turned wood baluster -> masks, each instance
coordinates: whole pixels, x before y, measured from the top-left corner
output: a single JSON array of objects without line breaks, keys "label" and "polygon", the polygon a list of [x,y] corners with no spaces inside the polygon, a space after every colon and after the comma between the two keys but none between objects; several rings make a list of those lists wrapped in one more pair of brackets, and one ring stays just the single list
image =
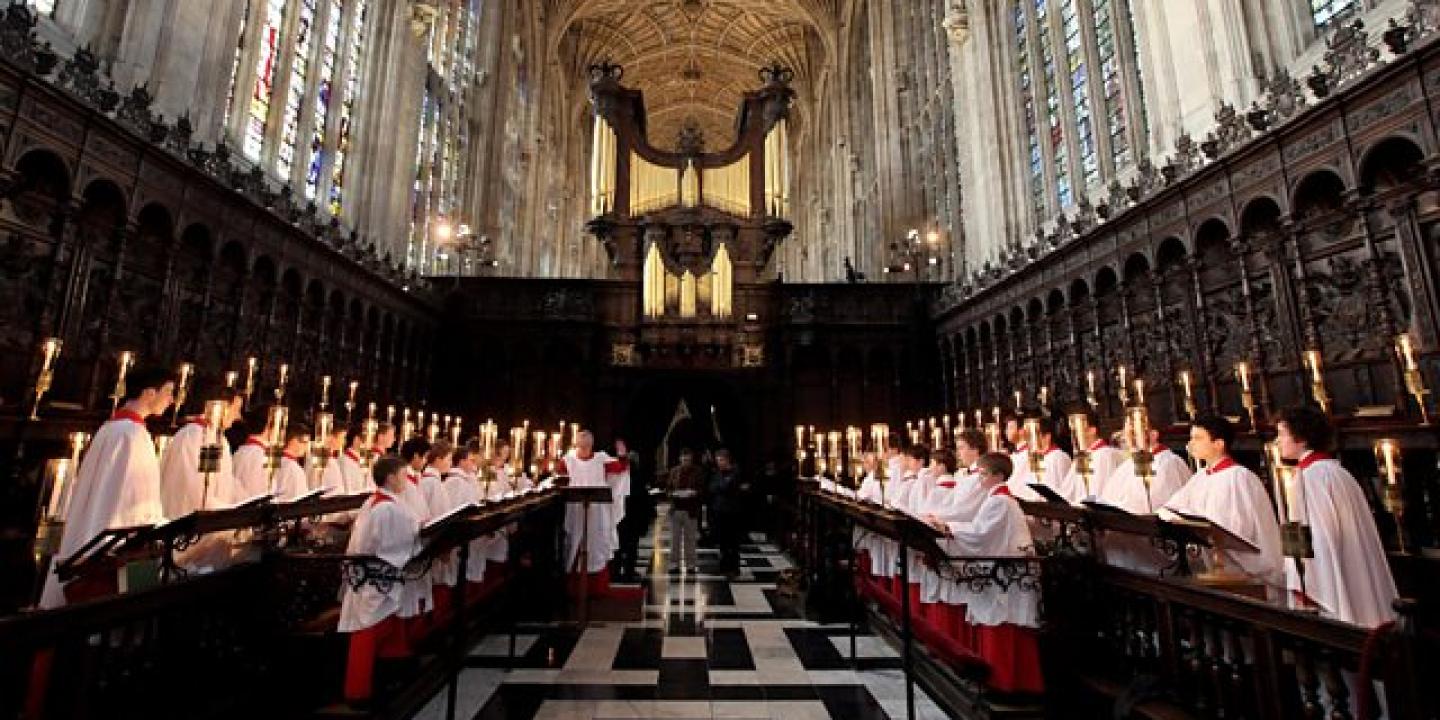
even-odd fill
[{"label": "turned wood baluster", "polygon": [[1294,648],[1292,653],[1301,706],[1302,716],[1308,720],[1320,720],[1322,716],[1322,707],[1320,701],[1320,681],[1315,665],[1312,649],[1302,645]]},{"label": "turned wood baluster", "polygon": [[1350,691],[1343,675],[1339,657],[1334,653],[1326,653],[1324,658],[1321,672],[1324,690],[1329,709],[1327,720],[1352,720],[1353,716],[1350,709]]},{"label": "turned wood baluster", "polygon": [[1206,618],[1203,634],[1205,646],[1207,690],[1212,699],[1213,715],[1222,718],[1229,717],[1225,679],[1228,675],[1227,660],[1223,643],[1223,633],[1220,620],[1213,618]]}]

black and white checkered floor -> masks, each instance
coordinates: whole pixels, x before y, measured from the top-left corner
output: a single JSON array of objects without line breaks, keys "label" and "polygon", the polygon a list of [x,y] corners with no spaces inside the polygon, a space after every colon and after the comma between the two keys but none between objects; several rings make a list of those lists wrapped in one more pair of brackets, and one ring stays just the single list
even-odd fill
[{"label": "black and white checkered floor", "polygon": [[[669,536],[662,524],[642,545],[642,557],[652,558],[642,583],[647,589],[645,621],[631,623],[591,622],[587,628],[558,625],[527,628],[519,638],[513,667],[507,670],[509,636],[488,637],[472,649],[467,669],[462,672],[456,717],[480,720],[612,720],[654,718],[714,718],[808,720],[880,720],[905,717],[904,685],[897,653],[877,636],[861,636],[857,664],[850,661],[847,625],[821,625],[803,620],[776,591],[775,578],[792,564],[776,547],[757,534],[743,548],[741,575],[736,580],[704,573],[718,563],[717,551],[700,548],[701,574],[664,574]],[[948,717],[917,687],[917,717],[929,720]],[[445,717],[445,695],[442,691],[415,718],[434,720]]]}]

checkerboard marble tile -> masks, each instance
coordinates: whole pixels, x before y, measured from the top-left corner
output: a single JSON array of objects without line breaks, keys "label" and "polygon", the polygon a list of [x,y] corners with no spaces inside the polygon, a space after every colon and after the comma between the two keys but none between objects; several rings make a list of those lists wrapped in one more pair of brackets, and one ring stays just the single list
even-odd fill
[{"label": "checkerboard marble tile", "polygon": [[[650,557],[641,585],[646,589],[644,621],[629,623],[592,623],[585,628],[558,625],[522,627],[511,660],[509,636],[486,637],[472,649],[462,676],[456,717],[483,720],[634,720],[645,718],[724,718],[736,720],[881,720],[904,717],[904,689],[897,652],[875,635],[857,638],[857,661],[850,662],[848,627],[810,623],[774,587],[779,572],[793,565],[764,535],[752,534],[742,549],[742,573],[733,579],[711,573],[719,557],[711,548],[701,548],[699,572],[665,573],[669,531],[659,524],[641,544],[642,557]],[[917,717],[924,720],[947,717],[917,685]],[[443,691],[415,717],[430,720],[446,716]]]}]

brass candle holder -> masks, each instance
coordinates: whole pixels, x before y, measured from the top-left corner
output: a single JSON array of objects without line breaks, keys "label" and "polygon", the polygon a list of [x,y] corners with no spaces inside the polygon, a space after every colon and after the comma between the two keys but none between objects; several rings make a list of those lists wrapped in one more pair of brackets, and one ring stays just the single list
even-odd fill
[{"label": "brass candle holder", "polygon": [[285,441],[286,427],[288,423],[288,411],[286,407],[278,405],[270,409],[268,426],[269,430],[267,439],[268,443],[266,450],[266,468],[269,473],[269,487],[272,494],[277,494],[276,480],[283,456],[283,448]]},{"label": "brass candle holder", "polygon": [[1044,456],[1039,446],[1040,435],[1039,426],[1039,420],[1035,418],[1029,418],[1024,421],[1024,428],[1029,446],[1028,453],[1029,466],[1036,482],[1040,482],[1044,471]]},{"label": "brass candle holder", "polygon": [[1136,477],[1140,479],[1146,491],[1147,508],[1150,512],[1154,511],[1153,504],[1150,493],[1153,480],[1153,452],[1150,442],[1150,425],[1146,408],[1140,404],[1126,409],[1126,425],[1129,435],[1127,441],[1131,448],[1130,453]]},{"label": "brass candle holder", "polygon": [[1089,427],[1088,419],[1085,413],[1071,413],[1067,418],[1071,435],[1074,441],[1074,451],[1073,466],[1083,483],[1086,497],[1091,496],[1090,486],[1092,473],[1089,450],[1085,443],[1085,430]]},{"label": "brass candle holder", "polygon": [[199,510],[208,509],[208,500],[212,476],[220,471],[220,463],[222,455],[223,427],[229,404],[223,400],[211,400],[206,403],[203,415],[205,419],[205,427],[197,464],[197,470],[202,476],[202,496]]},{"label": "brass candle holder", "polygon": [[1425,398],[1430,392],[1426,385],[1418,363],[1412,342],[1408,333],[1403,333],[1396,337],[1396,348],[1402,363],[1404,383],[1408,394],[1412,396],[1419,410],[1421,417],[1421,425],[1429,425],[1428,408]]},{"label": "brass candle holder", "polygon": [[34,397],[29,417],[31,421],[38,420],[38,410],[45,395],[50,389],[53,383],[54,367],[62,348],[63,342],[58,338],[47,338],[41,343],[42,363],[34,385]]},{"label": "brass candle holder", "polygon": [[255,377],[258,366],[258,359],[253,356],[249,356],[246,362],[246,374],[242,392],[245,399],[244,403],[246,407],[250,407],[252,400],[255,387]]},{"label": "brass candle holder", "polygon": [[1375,441],[1374,450],[1381,478],[1385,481],[1382,497],[1382,501],[1387,511],[1391,513],[1395,520],[1398,550],[1403,553],[1407,552],[1405,526],[1405,513],[1406,509],[1401,479],[1403,475],[1401,450],[1398,439],[1383,438]]},{"label": "brass candle holder", "polygon": [[1123,364],[1117,367],[1116,375],[1118,380],[1117,387],[1117,392],[1118,398],[1122,407],[1130,405],[1129,376],[1129,369]]},{"label": "brass candle holder", "polygon": [[1284,462],[1277,440],[1265,444],[1265,453],[1272,477],[1278,519],[1281,529],[1282,553],[1293,560],[1299,581],[1302,602],[1307,603],[1300,610],[1311,611],[1315,609],[1308,605],[1304,560],[1314,557],[1313,537],[1309,525],[1305,523],[1296,496],[1302,485],[1298,468]]}]

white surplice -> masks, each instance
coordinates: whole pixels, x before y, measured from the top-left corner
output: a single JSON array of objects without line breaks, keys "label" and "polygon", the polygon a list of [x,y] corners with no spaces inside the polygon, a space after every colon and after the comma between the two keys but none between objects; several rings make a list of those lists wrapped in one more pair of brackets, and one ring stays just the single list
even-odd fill
[{"label": "white surplice", "polygon": [[1169,449],[1162,446],[1152,450],[1151,479],[1147,490],[1146,484],[1135,472],[1134,462],[1127,457],[1103,485],[1097,500],[1137,515],[1151,514],[1166,503],[1186,482],[1193,474],[1184,459]]},{"label": "white surplice", "polygon": [[270,471],[267,466],[267,444],[257,436],[251,436],[235,452],[233,458],[233,472],[235,480],[235,486],[232,496],[234,502],[242,502],[251,498],[271,492]]},{"label": "white surplice", "polygon": [[346,449],[332,462],[338,469],[342,479],[343,494],[355,494],[370,491],[376,487],[368,470],[362,463],[362,459],[356,451]]},{"label": "white surplice", "polygon": [[[446,474],[443,484],[454,508],[472,503],[478,505],[483,501],[480,483],[475,476],[458,467],[452,467]],[[482,537],[470,541],[468,560],[466,564],[466,582],[479,582],[483,578],[487,562],[486,551],[487,539]],[[459,564],[455,566],[458,573]]]},{"label": "white surplice", "polygon": [[287,454],[282,456],[279,468],[276,470],[271,492],[275,493],[275,501],[280,502],[292,501],[309,492],[308,477],[302,462],[303,458],[294,457]]},{"label": "white surplice", "polygon": [[[161,498],[159,464],[151,436],[139,415],[122,410],[97,430],[80,462],[71,483],[70,500],[64,516],[65,527],[55,559],[57,563],[70,557],[101,532],[107,529],[157,524],[165,520]],[[47,577],[41,600],[41,608],[53,608],[65,605],[63,585],[53,571]]]},{"label": "white surplice", "polygon": [[[613,503],[590,503],[588,523],[582,503],[567,503],[565,526],[567,543],[565,569],[567,573],[575,570],[582,542],[586,544],[587,560],[584,573],[596,573],[606,568],[616,548]],[[588,458],[580,458],[573,448],[564,458],[570,487],[610,487],[607,479],[607,464],[616,463],[616,459],[603,452],[595,452]],[[582,537],[582,529],[589,534]]]},{"label": "white surplice", "polygon": [[[389,490],[379,489],[361,508],[347,544],[347,554],[377,557],[399,570],[417,553],[420,522]],[[407,616],[402,613],[404,589],[414,583],[407,582],[396,584],[384,592],[369,583],[356,589],[342,582],[342,600],[338,631],[346,633],[356,632],[375,625],[392,615]],[[427,587],[429,579],[421,579]]]},{"label": "white surplice", "polygon": [[1202,517],[1258,547],[1259,553],[1225,551],[1225,559],[1228,565],[1244,572],[1259,582],[1279,588],[1283,582],[1281,540],[1278,522],[1268,494],[1259,478],[1247,468],[1226,457],[1213,467],[1197,473],[1166,502],[1159,512],[1162,518],[1173,517],[1169,510]]},{"label": "white surplice", "polygon": [[[428,503],[419,485],[421,475],[408,466],[404,469],[405,481],[395,497],[422,526],[432,518]],[[399,616],[403,618],[413,617],[433,610],[433,584],[428,576],[413,582],[406,582],[401,597]]]},{"label": "white surplice", "polygon": [[238,499],[232,497],[234,482],[231,454],[222,437],[217,470],[207,480],[199,470],[200,452],[204,446],[205,424],[202,420],[188,423],[174,434],[160,462],[161,477],[160,481],[161,499],[165,517],[178,518],[200,509],[210,509],[225,508]]},{"label": "white surplice", "polygon": [[1022,500],[1037,502],[1043,499],[1038,493],[1029,487],[1029,483],[1040,482],[1055,490],[1063,496],[1064,481],[1071,468],[1072,460],[1068,454],[1053,445],[1042,457],[1042,472],[1038,480],[1031,470],[1028,452],[1022,451],[1012,454],[1012,473],[1007,483],[1013,497]]},{"label": "white surplice", "polygon": [[1125,459],[1124,453],[1099,441],[1087,449],[1090,467],[1088,480],[1081,477],[1077,463],[1072,459],[1069,470],[1055,489],[1072,504],[1078,504],[1085,499],[1098,496],[1107,480]]},{"label": "white surplice", "polygon": [[[1373,627],[1394,618],[1393,603],[1398,595],[1385,551],[1366,496],[1356,480],[1337,460],[1315,453],[1311,453],[1302,459],[1298,468],[1296,507],[1291,519],[1310,525],[1315,557],[1305,559],[1304,588],[1307,595],[1320,606],[1326,616],[1366,627]],[[1286,562],[1287,585],[1293,592],[1302,589],[1293,559]]]},{"label": "white surplice", "polygon": [[[941,478],[922,515],[932,515],[945,524],[960,523],[973,520],[987,495],[980,483],[977,469],[972,467],[963,470],[958,474]],[[946,582],[940,571],[926,567],[923,573],[921,583],[921,598],[923,602],[942,602],[947,596],[947,590],[943,587]],[[937,543],[947,554],[954,555],[958,550],[948,539],[942,538]]]},{"label": "white surplice", "polygon": [[[1005,486],[999,486],[989,491],[972,521],[947,524],[951,533],[948,548],[953,555],[960,557],[1024,557],[1030,554],[1033,543],[1025,515]],[[946,583],[944,600],[951,604],[965,604],[968,623],[975,625],[993,626],[1008,623],[1025,627],[1038,627],[1038,592],[1015,585],[1003,589],[993,584],[977,591],[964,584]]]}]

